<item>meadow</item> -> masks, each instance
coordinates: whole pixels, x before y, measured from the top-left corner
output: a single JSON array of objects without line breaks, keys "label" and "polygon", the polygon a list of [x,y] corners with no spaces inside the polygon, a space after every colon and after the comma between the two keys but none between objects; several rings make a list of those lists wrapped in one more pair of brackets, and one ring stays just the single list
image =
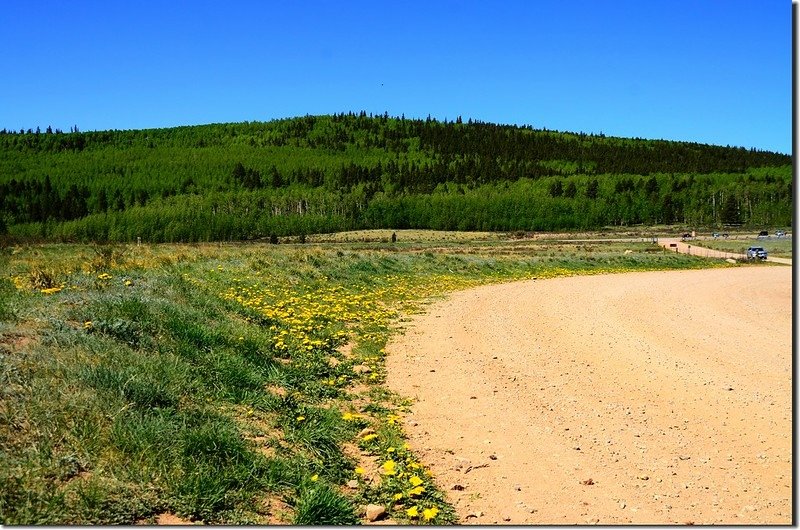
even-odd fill
[{"label": "meadow", "polygon": [[50,244],[0,248],[0,389],[0,524],[153,524],[166,514],[188,521],[218,524],[351,524],[363,521],[365,504],[383,505],[392,521],[404,524],[448,524],[458,522],[438,482],[405,442],[401,423],[411,403],[385,389],[384,347],[390,335],[401,331],[409,315],[424,309],[426,302],[456,290],[489,283],[573,275],[738,265],[667,252],[649,243],[539,241],[496,234],[420,233],[401,232],[396,242],[385,232],[309,237],[305,244],[88,245]]},{"label": "meadow", "polygon": [[698,241],[697,245],[713,249],[744,254],[749,246],[757,246],[762,247],[767,251],[769,256],[773,257],[792,258],[792,238],[788,237],[776,238],[778,237],[759,238],[749,235],[745,236],[737,236],[727,239],[706,239],[702,241]]}]

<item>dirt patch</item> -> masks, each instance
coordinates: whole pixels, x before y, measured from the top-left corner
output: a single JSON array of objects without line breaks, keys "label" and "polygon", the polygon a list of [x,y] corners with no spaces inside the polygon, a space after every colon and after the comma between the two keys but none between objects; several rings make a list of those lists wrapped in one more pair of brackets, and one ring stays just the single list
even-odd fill
[{"label": "dirt patch", "polygon": [[260,503],[260,512],[265,518],[265,524],[270,526],[275,525],[289,525],[292,517],[292,508],[285,502],[277,497],[265,497]]},{"label": "dirt patch", "polygon": [[16,333],[9,333],[7,334],[0,334],[0,351],[4,350],[10,352],[18,352],[27,349],[35,342],[35,338],[27,335]]},{"label": "dirt patch", "polygon": [[194,525],[195,523],[177,516],[171,513],[164,513],[157,516],[155,520],[155,525]]},{"label": "dirt patch", "polygon": [[432,469],[464,523],[487,524],[649,524],[790,524],[792,520],[792,288],[790,267],[747,267],[731,269],[575,277],[483,287],[458,293],[415,318],[406,333],[387,347],[387,383],[392,390],[416,400],[404,424],[412,446]]}]

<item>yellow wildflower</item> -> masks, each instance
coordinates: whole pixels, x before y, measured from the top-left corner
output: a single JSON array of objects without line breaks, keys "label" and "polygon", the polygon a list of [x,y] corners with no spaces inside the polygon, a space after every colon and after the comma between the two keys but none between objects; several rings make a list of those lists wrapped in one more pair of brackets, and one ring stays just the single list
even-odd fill
[{"label": "yellow wildflower", "polygon": [[403,494],[401,493],[398,493],[394,494],[393,498],[395,501],[399,500],[403,498]]},{"label": "yellow wildflower", "polygon": [[364,441],[369,441],[378,437],[378,435],[374,433],[373,433],[365,435],[362,439]]},{"label": "yellow wildflower", "polygon": [[433,507],[426,509],[423,510],[423,518],[427,521],[428,521],[436,517],[439,511],[437,507],[433,505]]},{"label": "yellow wildflower", "polygon": [[396,463],[392,460],[387,460],[382,466],[382,467],[387,475],[394,475],[396,472]]},{"label": "yellow wildflower", "polygon": [[365,472],[364,468],[360,467],[356,467],[354,471],[355,473],[359,475],[363,475]]},{"label": "yellow wildflower", "polygon": [[421,495],[425,490],[424,486],[418,486],[413,488],[408,492],[410,496],[414,496]]},{"label": "yellow wildflower", "polygon": [[419,516],[419,512],[417,507],[415,506],[406,510],[407,517],[408,516],[412,518],[415,518]]},{"label": "yellow wildflower", "polygon": [[312,481],[318,481],[319,477],[319,475],[318,474],[314,474],[310,479]]},{"label": "yellow wildflower", "polygon": [[415,487],[421,485],[424,481],[419,477],[417,475],[413,475],[409,480],[411,484]]},{"label": "yellow wildflower", "polygon": [[299,415],[301,416],[297,416],[296,421],[301,422],[305,420],[306,419],[305,416]]}]

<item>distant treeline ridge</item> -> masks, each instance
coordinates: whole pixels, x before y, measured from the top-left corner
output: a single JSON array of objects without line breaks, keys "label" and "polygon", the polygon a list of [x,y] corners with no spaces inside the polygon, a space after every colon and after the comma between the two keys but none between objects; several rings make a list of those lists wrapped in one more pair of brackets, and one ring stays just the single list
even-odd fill
[{"label": "distant treeline ridge", "polygon": [[638,224],[790,226],[792,215],[791,157],[778,153],[684,142],[618,138],[476,122],[421,120],[368,115],[363,112],[280,120],[143,130],[83,132],[0,131],[0,234],[18,240],[35,240],[188,241],[235,240],[368,228],[426,228],[452,230],[567,230]]}]

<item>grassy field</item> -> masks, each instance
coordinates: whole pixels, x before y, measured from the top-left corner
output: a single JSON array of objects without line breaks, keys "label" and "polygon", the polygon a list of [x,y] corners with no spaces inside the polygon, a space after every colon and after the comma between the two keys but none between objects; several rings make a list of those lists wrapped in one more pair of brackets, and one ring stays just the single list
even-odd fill
[{"label": "grassy field", "polygon": [[570,275],[731,265],[666,252],[647,243],[559,243],[462,234],[402,234],[394,244],[382,237],[337,242],[335,238],[309,237],[308,244],[237,244],[118,246],[51,245],[0,249],[0,365],[2,396],[0,403],[0,524],[127,524],[159,522],[166,514],[189,521],[224,524],[348,524],[363,521],[363,505],[383,505],[393,521],[405,524],[449,524],[457,521],[436,480],[405,444],[401,421],[410,404],[385,390],[384,345],[409,315],[424,308],[426,301],[454,290],[494,282]]},{"label": "grassy field", "polygon": [[787,237],[779,238],[773,237],[760,239],[756,237],[749,236],[736,239],[708,239],[696,242],[696,245],[717,250],[745,254],[748,247],[753,246],[759,246],[767,250],[769,256],[774,257],[792,258],[793,253],[792,248],[792,237]]}]

